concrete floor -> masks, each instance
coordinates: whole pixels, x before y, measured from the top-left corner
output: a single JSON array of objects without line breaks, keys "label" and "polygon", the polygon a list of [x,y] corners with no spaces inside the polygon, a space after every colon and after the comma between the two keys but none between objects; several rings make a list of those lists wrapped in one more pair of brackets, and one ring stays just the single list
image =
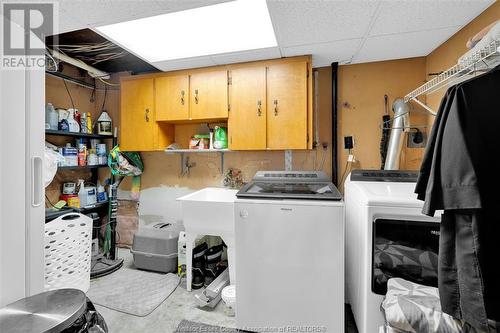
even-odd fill
[{"label": "concrete floor", "polygon": [[[199,309],[195,304],[193,293],[186,291],[183,287],[179,286],[162,304],[149,315],[145,317],[139,317],[119,312],[97,305],[96,308],[103,316],[108,326],[110,333],[117,333],[121,332],[134,333],[167,333],[174,332],[180,322],[184,319],[196,322],[225,327],[232,328],[236,327],[235,317],[228,317],[224,312],[224,305],[222,301],[213,310]],[[124,264],[122,268],[113,274],[119,274],[124,270],[134,269],[132,255],[128,249],[119,249],[118,256],[124,259]]]},{"label": "concrete floor", "polygon": [[[222,301],[213,309],[199,309],[195,304],[193,293],[186,291],[184,287],[179,286],[162,304],[149,315],[145,317],[139,317],[119,312],[95,304],[97,310],[102,314],[108,326],[110,333],[118,333],[122,332],[133,333],[173,333],[183,318],[190,321],[229,328],[235,328],[236,324],[235,317],[229,317],[224,312],[225,306]],[[124,264],[121,269],[111,274],[119,274],[124,270],[135,269],[132,256],[128,249],[119,249],[118,254],[119,258],[124,258]],[[345,327],[345,333],[356,333],[358,332],[349,306],[346,306]]]}]

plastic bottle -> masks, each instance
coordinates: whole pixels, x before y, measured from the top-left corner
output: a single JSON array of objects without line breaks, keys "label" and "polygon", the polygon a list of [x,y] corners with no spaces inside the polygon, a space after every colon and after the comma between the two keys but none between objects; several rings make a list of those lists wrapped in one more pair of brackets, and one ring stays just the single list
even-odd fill
[{"label": "plastic bottle", "polygon": [[49,126],[49,129],[53,130],[57,130],[58,128],[58,118],[59,116],[54,107],[51,103],[48,103],[46,109],[46,124],[50,125]]},{"label": "plastic bottle", "polygon": [[75,109],[68,109],[69,113],[67,121],[68,123],[70,133],[71,132],[80,132],[80,125],[75,119]]},{"label": "plastic bottle", "polygon": [[78,196],[80,203],[80,208],[86,206],[86,203],[87,201],[84,186],[84,180],[82,179],[78,179],[79,189]]},{"label": "plastic bottle", "polygon": [[107,197],[105,189],[103,185],[98,182],[97,185],[97,201],[99,202],[103,202],[107,200]]},{"label": "plastic bottle", "polygon": [[87,112],[86,124],[87,128],[87,133],[92,134],[93,131],[92,126],[92,122],[91,113],[89,112]]},{"label": "plastic bottle", "polygon": [[103,110],[97,121],[98,123],[98,134],[103,135],[112,135],[112,120],[108,113],[104,110]]}]

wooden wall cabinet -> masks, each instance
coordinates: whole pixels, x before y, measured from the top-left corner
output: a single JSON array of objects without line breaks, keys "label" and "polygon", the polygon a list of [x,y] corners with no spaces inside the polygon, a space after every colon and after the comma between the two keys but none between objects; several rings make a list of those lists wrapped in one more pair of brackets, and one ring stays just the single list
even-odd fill
[{"label": "wooden wall cabinet", "polygon": [[266,66],[259,67],[238,68],[231,71],[231,84],[230,88],[231,98],[231,107],[230,116],[228,121],[229,135],[229,148],[233,150],[263,150],[267,148],[266,139]]},{"label": "wooden wall cabinet", "polygon": [[190,120],[228,119],[228,78],[227,70],[223,70],[221,71],[215,71],[195,73],[190,76]]},{"label": "wooden wall cabinet", "polygon": [[173,126],[168,124],[161,125],[156,122],[155,105],[155,87],[153,78],[144,78],[140,79],[122,80],[121,85],[121,97],[120,148],[124,151],[153,151],[163,149],[173,142]]},{"label": "wooden wall cabinet", "polygon": [[272,149],[308,149],[308,101],[307,68],[308,64],[304,62],[274,64],[267,67],[267,148]]},{"label": "wooden wall cabinet", "polygon": [[312,130],[312,111],[310,105],[310,81],[308,77],[309,65],[308,61],[283,61],[271,63],[266,66],[256,67],[238,68],[231,71],[230,102],[231,108],[228,124],[229,130],[229,148],[235,150],[263,150],[306,149],[311,148],[310,137]]},{"label": "wooden wall cabinet", "polygon": [[183,75],[168,76],[155,78],[155,93],[157,116],[157,121],[174,121],[185,120],[189,118],[189,76],[187,74]]},{"label": "wooden wall cabinet", "polygon": [[156,92],[155,92],[157,116],[157,121],[172,122],[202,121],[209,120],[224,120],[228,118],[228,81],[227,70],[221,70],[217,71],[195,72],[190,74],[186,73],[175,75],[160,76],[155,78]]}]

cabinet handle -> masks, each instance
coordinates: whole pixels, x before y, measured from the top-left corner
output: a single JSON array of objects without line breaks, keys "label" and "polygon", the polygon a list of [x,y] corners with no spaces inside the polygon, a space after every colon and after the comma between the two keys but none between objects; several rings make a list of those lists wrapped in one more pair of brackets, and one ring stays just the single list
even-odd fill
[{"label": "cabinet handle", "polygon": [[278,101],[276,98],[274,101],[274,115],[277,116],[278,114]]},{"label": "cabinet handle", "polygon": [[195,104],[198,104],[199,100],[198,95],[198,89],[196,89],[195,92],[195,99],[194,97],[195,101]]},{"label": "cabinet handle", "polygon": [[145,111],[145,118],[146,122],[149,122],[149,108],[146,108]]},{"label": "cabinet handle", "polygon": [[185,98],[184,100],[185,92],[184,90],[181,90],[181,100],[180,98],[181,105],[184,105],[185,103]]},{"label": "cabinet handle", "polygon": [[262,114],[261,106],[262,104],[261,100],[258,100],[257,103],[257,115],[260,117]]}]

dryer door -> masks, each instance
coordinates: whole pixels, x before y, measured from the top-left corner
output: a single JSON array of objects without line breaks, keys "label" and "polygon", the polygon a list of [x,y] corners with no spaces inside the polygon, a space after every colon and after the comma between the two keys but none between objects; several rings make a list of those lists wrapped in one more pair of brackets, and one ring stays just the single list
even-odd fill
[{"label": "dryer door", "polygon": [[437,287],[437,273],[440,223],[413,220],[381,219],[375,219],[373,227],[372,265],[372,291],[380,295],[385,295],[387,291],[387,280],[394,277],[399,277],[414,282],[425,285]]}]

